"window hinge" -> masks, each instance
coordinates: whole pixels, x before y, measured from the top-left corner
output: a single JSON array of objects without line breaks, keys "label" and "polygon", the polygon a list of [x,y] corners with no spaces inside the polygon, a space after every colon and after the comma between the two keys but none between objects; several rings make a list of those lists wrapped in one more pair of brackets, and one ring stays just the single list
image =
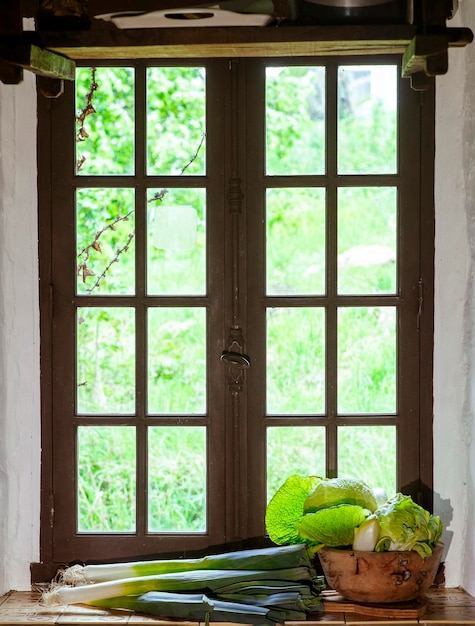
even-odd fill
[{"label": "window hinge", "polygon": [[417,324],[417,330],[419,330],[420,326],[420,320],[422,316],[423,312],[424,296],[424,287],[422,278],[420,278],[418,282],[418,301]]}]

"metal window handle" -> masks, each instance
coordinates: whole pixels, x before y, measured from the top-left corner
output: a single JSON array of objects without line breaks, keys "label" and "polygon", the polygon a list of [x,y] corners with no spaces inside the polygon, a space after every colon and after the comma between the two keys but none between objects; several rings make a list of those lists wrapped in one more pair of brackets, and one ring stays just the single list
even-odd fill
[{"label": "metal window handle", "polygon": [[239,369],[247,369],[250,367],[251,361],[250,357],[242,353],[230,350],[226,350],[221,353],[220,360],[230,366],[235,367]]}]

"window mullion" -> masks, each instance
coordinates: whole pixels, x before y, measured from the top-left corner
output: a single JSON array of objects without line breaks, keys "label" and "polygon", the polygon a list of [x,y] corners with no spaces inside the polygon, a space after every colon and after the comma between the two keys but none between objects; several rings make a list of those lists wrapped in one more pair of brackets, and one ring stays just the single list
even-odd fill
[{"label": "window mullion", "polygon": [[244,71],[246,63],[244,59],[228,59],[227,96],[228,100],[227,123],[227,166],[225,175],[227,230],[228,245],[226,250],[229,270],[226,274],[226,292],[225,297],[229,303],[225,344],[222,356],[226,372],[226,440],[228,448],[226,495],[227,522],[226,531],[227,540],[237,540],[247,535],[249,503],[247,495],[248,465],[249,452],[247,442],[247,376],[244,368],[245,358],[238,355],[245,355],[248,338],[246,334],[246,313],[244,306],[246,263],[244,252],[246,244],[244,204],[245,196],[243,192],[245,163],[243,156],[246,152],[246,142],[244,129],[246,124]]},{"label": "window mullion", "polygon": [[247,407],[248,437],[248,473],[247,486],[248,490],[249,532],[251,537],[263,535],[266,494],[266,427],[268,422],[266,416],[266,316],[268,301],[265,295],[265,276],[266,270],[265,247],[265,220],[266,186],[269,179],[265,175],[265,63],[261,60],[246,60],[246,106],[247,118],[246,131],[247,147],[243,169],[246,173],[246,221],[247,243],[246,252],[247,264],[246,285],[247,337],[251,360],[251,365],[247,375],[247,385],[248,399]]},{"label": "window mullion", "polygon": [[147,409],[146,403],[147,393],[147,356],[148,352],[146,290],[147,281],[146,244],[147,215],[146,166],[146,136],[147,131],[146,112],[146,68],[142,62],[135,67],[135,168],[136,182],[135,186],[136,246],[135,279],[137,299],[135,309],[136,335],[136,459],[137,466],[136,513],[136,529],[137,537],[143,537],[147,532],[148,508],[148,468],[147,423],[146,419]]},{"label": "window mullion", "polygon": [[327,180],[326,195],[326,303],[326,410],[328,421],[326,428],[326,472],[328,477],[336,476],[338,472],[337,457],[337,427],[336,423],[337,411],[337,321],[338,313],[336,293],[337,277],[337,196],[338,192],[337,183],[337,131],[338,109],[337,77],[338,67],[335,63],[327,64],[326,73],[326,173]]}]

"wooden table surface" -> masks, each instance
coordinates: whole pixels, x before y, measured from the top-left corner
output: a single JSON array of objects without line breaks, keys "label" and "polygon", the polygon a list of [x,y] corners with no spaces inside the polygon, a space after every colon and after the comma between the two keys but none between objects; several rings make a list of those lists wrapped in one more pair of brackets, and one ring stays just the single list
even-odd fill
[{"label": "wooden table surface", "polygon": [[[12,591],[0,598],[0,626],[39,623],[58,626],[86,624],[90,626],[101,625],[107,622],[117,624],[140,624],[145,623],[161,626],[177,626],[177,621],[169,621],[147,616],[116,611],[110,611],[79,605],[52,607],[42,605],[40,592],[20,592]],[[356,625],[367,624],[374,626],[378,624],[418,624],[435,626],[439,624],[475,625],[475,598],[460,589],[452,589],[434,588],[427,594],[425,606],[418,617],[402,617],[397,614],[373,616],[360,612],[352,605],[350,610],[345,610],[344,603],[335,604],[321,614],[317,614],[305,622],[305,626],[328,623]],[[197,626],[197,622],[186,622],[180,621],[179,625]],[[285,626],[300,626],[303,622],[287,622]],[[324,606],[330,606],[326,601]]]}]

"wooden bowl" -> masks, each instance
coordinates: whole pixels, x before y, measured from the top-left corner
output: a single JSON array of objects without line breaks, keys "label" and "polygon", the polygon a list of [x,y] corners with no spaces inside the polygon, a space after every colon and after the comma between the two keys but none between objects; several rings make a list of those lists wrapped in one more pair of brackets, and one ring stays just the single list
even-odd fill
[{"label": "wooden bowl", "polygon": [[429,587],[433,584],[441,558],[444,544],[440,543],[434,549],[432,555],[423,559],[414,551],[369,552],[329,548],[321,548],[318,553],[327,584],[348,600],[364,603],[393,603],[409,601],[423,596]]}]

